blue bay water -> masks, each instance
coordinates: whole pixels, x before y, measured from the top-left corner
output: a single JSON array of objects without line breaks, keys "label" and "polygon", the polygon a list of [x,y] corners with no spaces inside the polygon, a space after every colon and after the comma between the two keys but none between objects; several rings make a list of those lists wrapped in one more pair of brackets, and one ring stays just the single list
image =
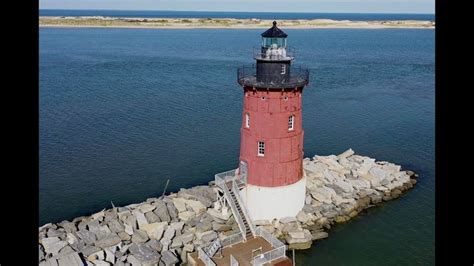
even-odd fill
[{"label": "blue bay water", "polygon": [[386,13],[313,13],[295,12],[291,13],[275,12],[230,12],[176,11],[141,11],[119,10],[97,10],[51,9],[39,9],[39,16],[96,16],[119,17],[167,18],[226,18],[249,19],[253,18],[264,19],[323,19],[346,20],[364,21],[381,20],[427,20],[434,21],[434,14],[408,14]]},{"label": "blue bay water", "polygon": [[[191,30],[147,29],[118,29],[40,28],[40,189],[39,194],[40,224],[59,221],[93,213],[109,207],[111,201],[117,206],[143,201],[147,198],[161,195],[167,179],[171,179],[169,190],[176,191],[180,188],[203,184],[213,179],[213,174],[238,167],[242,92],[236,81],[236,67],[252,63],[252,46],[258,45],[260,30],[195,29]],[[287,29],[290,44],[297,49],[296,64],[306,65],[311,71],[311,82],[303,94],[303,124],[305,131],[304,149],[307,156],[337,154],[351,147],[359,154],[399,164],[420,174],[418,185],[401,198],[370,209],[344,225],[337,225],[329,231],[329,238],[316,243],[311,249],[297,252],[296,263],[302,265],[434,265],[434,66],[434,30],[420,29],[329,29],[305,30]]]}]

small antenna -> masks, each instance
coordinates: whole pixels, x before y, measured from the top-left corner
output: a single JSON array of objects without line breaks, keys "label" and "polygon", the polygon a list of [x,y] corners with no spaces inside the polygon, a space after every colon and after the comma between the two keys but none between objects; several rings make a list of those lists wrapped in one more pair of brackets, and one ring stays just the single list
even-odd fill
[{"label": "small antenna", "polygon": [[162,196],[159,198],[163,198],[166,192],[170,179],[167,179],[167,180]]}]

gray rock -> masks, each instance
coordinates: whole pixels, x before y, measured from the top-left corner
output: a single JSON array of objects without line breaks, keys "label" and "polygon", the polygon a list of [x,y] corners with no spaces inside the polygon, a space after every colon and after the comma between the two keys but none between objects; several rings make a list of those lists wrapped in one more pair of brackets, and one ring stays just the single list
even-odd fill
[{"label": "gray rock", "polygon": [[57,255],[60,250],[67,245],[67,242],[65,241],[60,240],[58,237],[50,237],[48,238],[43,238],[41,241],[42,246],[43,244],[44,249],[47,254],[49,253],[53,255],[53,256]]},{"label": "gray rock", "polygon": [[136,230],[132,236],[132,243],[139,244],[144,243],[149,240],[147,233],[145,231],[141,230]]},{"label": "gray rock", "polygon": [[52,259],[49,259],[40,263],[39,262],[39,266],[58,266],[58,263],[56,259],[54,258],[50,258]]},{"label": "gray rock", "polygon": [[87,257],[87,260],[91,261],[100,260],[104,260],[105,258],[105,252],[103,250],[99,250],[99,251],[92,254]]},{"label": "gray rock", "polygon": [[160,256],[157,251],[151,248],[150,246],[142,244],[132,244],[129,248],[130,253],[141,263],[144,264],[155,264],[159,262],[160,258]]},{"label": "gray rock", "polygon": [[72,224],[73,223],[77,225],[77,223],[78,223],[84,220],[85,219],[87,218],[84,216],[79,216],[81,217],[77,217],[72,220]]},{"label": "gray rock", "polygon": [[155,201],[154,204],[156,207],[156,209],[152,212],[154,213],[159,217],[160,221],[164,221],[169,222],[171,221],[171,218],[169,214],[167,205],[162,201],[160,199],[159,201]]},{"label": "gray rock", "polygon": [[74,251],[69,245],[66,245],[66,246],[62,248],[59,252],[57,256],[58,258],[61,257],[74,253],[75,253],[75,249]]},{"label": "gray rock", "polygon": [[316,240],[323,239],[328,237],[328,233],[323,231],[319,231],[315,232],[312,232],[312,240]]},{"label": "gray rock", "polygon": [[93,263],[93,265],[98,266],[109,266],[111,265],[107,262],[102,260],[95,260]]},{"label": "gray rock", "polygon": [[191,228],[197,227],[195,226],[200,222],[200,218],[198,217],[191,217],[193,218],[184,221],[185,225]]},{"label": "gray rock", "polygon": [[169,226],[166,230],[163,235],[163,238],[166,239],[171,240],[175,235],[175,231],[176,231],[173,227]]},{"label": "gray rock", "polygon": [[93,229],[95,230],[89,230],[92,232],[96,235],[97,239],[100,240],[106,237],[112,233],[110,229],[109,229],[107,225],[103,225],[96,228]]},{"label": "gray rock", "polygon": [[160,242],[162,245],[162,251],[168,250],[169,248],[170,243],[171,245],[171,240],[163,238],[160,241]]},{"label": "gray rock", "polygon": [[147,204],[149,203],[145,203],[141,205],[140,204],[139,210],[143,213],[145,214],[146,213],[153,211],[156,207],[155,205]]},{"label": "gray rock", "polygon": [[315,207],[314,207],[311,205],[306,204],[306,206],[305,204],[302,210],[303,211],[306,213],[315,213],[316,211]]},{"label": "gray rock", "polygon": [[75,223],[69,222],[66,220],[65,220],[58,224],[60,227],[64,228],[64,230],[68,233],[73,233],[77,231],[77,227],[76,227]]},{"label": "gray rock", "polygon": [[109,221],[108,226],[110,230],[111,231],[116,233],[123,232],[125,229],[124,225],[118,220],[116,219],[114,219]]},{"label": "gray rock", "polygon": [[353,154],[354,156],[354,152],[350,147],[349,149],[342,153],[337,156],[338,160],[345,159],[348,157],[352,156]]},{"label": "gray rock", "polygon": [[145,244],[149,246],[153,249],[159,252],[162,250],[162,245],[158,240],[154,239],[153,239],[149,241],[145,243]]},{"label": "gray rock", "polygon": [[84,263],[77,252],[72,252],[74,253],[70,253],[67,255],[63,256],[58,259],[58,265],[61,266],[83,266],[84,264]]},{"label": "gray rock", "polygon": [[128,234],[124,232],[118,232],[118,236],[120,237],[122,241],[127,241],[131,239],[131,236]]},{"label": "gray rock", "polygon": [[142,264],[136,257],[132,255],[128,255],[126,258],[127,262],[131,264],[133,266],[142,266]]},{"label": "gray rock", "polygon": [[212,225],[212,230],[219,232],[223,232],[227,231],[232,230],[232,226],[230,225],[224,224],[213,222]]},{"label": "gray rock", "polygon": [[83,219],[77,224],[78,230],[88,230],[87,228],[87,224],[90,220],[89,218],[85,218]]},{"label": "gray rock", "polygon": [[179,262],[179,261],[174,253],[168,250],[169,251],[166,251],[162,252],[162,256],[161,259],[163,263],[167,266],[175,265],[175,264]]},{"label": "gray rock", "polygon": [[[169,216],[170,216],[172,221],[174,221],[178,219],[178,211],[173,204],[166,204],[168,210]],[[160,217],[160,218],[162,221],[164,220]]]},{"label": "gray rock", "polygon": [[86,223],[86,227],[89,231],[94,232],[99,230],[99,228],[100,224],[98,220],[91,220]]},{"label": "gray rock", "polygon": [[42,250],[41,245],[38,245],[39,249],[38,252],[39,250],[38,256],[39,254],[39,261],[43,260],[45,255],[43,249]]},{"label": "gray rock", "polygon": [[137,229],[137,220],[135,216],[136,215],[129,215],[126,217],[126,221],[125,219],[124,224],[126,224],[130,225],[133,229]]},{"label": "gray rock", "polygon": [[209,242],[217,238],[217,233],[213,231],[209,231],[205,232],[196,234],[197,238],[200,239],[204,242]]},{"label": "gray rock", "polygon": [[113,209],[106,211],[105,214],[104,218],[103,223],[109,223],[110,221],[118,219],[117,210],[117,208],[113,208]]},{"label": "gray rock", "polygon": [[202,187],[196,187],[189,189],[181,189],[178,193],[178,197],[179,197],[190,200],[195,200],[200,202],[207,208],[211,207],[213,201],[217,200],[216,196],[214,191],[210,192],[206,189],[210,188],[206,186],[206,188]]},{"label": "gray rock", "polygon": [[88,246],[84,247],[81,251],[84,256],[87,257],[95,253],[100,251],[101,249],[99,247],[93,246]]},{"label": "gray rock", "polygon": [[91,215],[91,217],[93,220],[97,220],[102,221],[105,214],[105,209],[101,210],[101,211]]},{"label": "gray rock", "polygon": [[121,242],[121,238],[115,233],[110,233],[110,234],[95,243],[95,245],[100,247],[103,248],[110,247],[118,244]]},{"label": "gray rock", "polygon": [[104,250],[105,254],[105,260],[113,264],[115,263],[115,249],[112,249],[110,246],[109,248],[105,248]]},{"label": "gray rock", "polygon": [[148,224],[148,220],[147,222],[145,215],[137,209],[133,211],[133,215],[135,216],[137,221],[138,227],[140,229],[142,225]]},{"label": "gray rock", "polygon": [[170,224],[170,227],[174,228],[176,232],[176,235],[181,235],[182,230],[184,226],[184,222],[175,222]]},{"label": "gray rock", "polygon": [[147,221],[149,224],[157,222],[160,222],[161,221],[158,215],[157,215],[153,212],[147,212],[145,215],[145,217]]},{"label": "gray rock", "polygon": [[184,244],[186,244],[190,242],[194,239],[194,233],[190,232],[188,232],[176,237],[175,240],[182,242]]},{"label": "gray rock", "polygon": [[183,246],[183,244],[180,240],[179,238],[175,238],[172,242],[170,246],[170,249],[175,249],[179,248]]},{"label": "gray rock", "polygon": [[117,261],[121,261],[120,260],[124,255],[125,254],[121,251],[119,250],[115,252],[114,256],[116,257]]},{"label": "gray rock", "polygon": [[57,237],[64,238],[66,235],[66,233],[64,229],[60,228],[61,229],[55,229],[52,228],[48,229],[47,233],[47,237]]},{"label": "gray rock", "polygon": [[196,224],[196,232],[203,232],[208,231],[212,229],[212,222],[204,220],[205,221],[202,221]]},{"label": "gray rock", "polygon": [[125,263],[121,261],[117,261],[114,265],[115,266],[126,266],[131,265],[126,263]]},{"label": "gray rock", "polygon": [[191,242],[191,244],[185,244],[183,250],[183,251],[192,252],[194,251],[194,246]]},{"label": "gray rock", "polygon": [[297,221],[298,220],[294,217],[285,217],[283,219],[282,217],[279,221],[280,223],[284,223],[283,224]]}]

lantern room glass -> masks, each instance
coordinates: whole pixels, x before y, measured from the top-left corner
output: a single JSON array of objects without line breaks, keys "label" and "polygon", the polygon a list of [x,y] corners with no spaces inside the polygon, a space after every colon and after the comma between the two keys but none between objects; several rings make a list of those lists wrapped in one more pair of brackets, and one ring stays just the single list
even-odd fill
[{"label": "lantern room glass", "polygon": [[274,44],[276,44],[276,48],[281,48],[279,47],[286,48],[287,42],[286,38],[270,38],[262,37],[262,47],[268,48],[272,46]]}]

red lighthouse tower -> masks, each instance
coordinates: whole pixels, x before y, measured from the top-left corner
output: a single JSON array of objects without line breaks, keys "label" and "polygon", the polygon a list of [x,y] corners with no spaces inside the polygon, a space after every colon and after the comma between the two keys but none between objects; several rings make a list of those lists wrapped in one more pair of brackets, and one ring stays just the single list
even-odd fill
[{"label": "red lighthouse tower", "polygon": [[261,47],[254,55],[257,64],[250,67],[242,67],[238,69],[238,83],[244,88],[241,136],[239,174],[246,176],[246,186],[239,192],[247,208],[250,219],[255,220],[279,218],[296,215],[304,205],[306,186],[306,181],[302,165],[303,155],[302,102],[302,92],[309,79],[309,71],[300,67],[296,68],[292,66],[294,51],[287,46],[287,34],[277,27],[275,20],[273,26],[262,34],[262,42]]}]

